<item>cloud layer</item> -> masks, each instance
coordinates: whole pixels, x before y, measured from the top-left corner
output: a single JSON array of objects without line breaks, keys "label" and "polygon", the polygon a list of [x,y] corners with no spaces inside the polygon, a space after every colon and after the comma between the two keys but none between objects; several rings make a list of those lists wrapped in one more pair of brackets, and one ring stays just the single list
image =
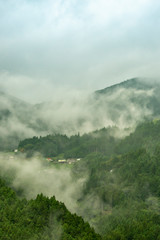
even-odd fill
[{"label": "cloud layer", "polygon": [[[24,99],[30,99],[30,101],[39,101],[38,96],[45,100],[46,97],[42,90],[45,85],[50,86],[45,88],[47,95],[53,94],[47,89],[55,89],[63,86],[71,88],[77,88],[95,90],[134,76],[146,76],[159,77],[159,63],[160,49],[158,40],[160,35],[159,26],[159,20],[160,3],[156,0],[141,0],[131,1],[123,0],[119,1],[89,0],[85,1],[71,0],[66,1],[60,0],[51,1],[51,0],[32,1],[28,0],[8,0],[6,1],[0,1],[0,10],[1,16],[0,29],[1,33],[0,42],[0,64],[1,68],[0,83],[2,89],[4,78],[4,72],[7,73],[8,86],[4,85],[6,90],[9,85],[18,96],[22,95],[21,90],[23,87],[29,95],[24,94]],[[35,89],[34,94],[29,93],[29,89]],[[14,89],[15,85],[20,86],[20,88]]]},{"label": "cloud layer", "polygon": [[29,138],[28,137],[59,133],[63,134],[72,135],[79,133],[82,134],[87,133],[104,127],[117,126],[122,132],[127,128],[133,129],[137,124],[147,118],[158,115],[158,112],[155,112],[156,107],[159,103],[158,99],[160,94],[151,86],[147,85],[148,89],[144,90],[136,88],[125,88],[121,86],[106,94],[98,93],[90,95],[79,92],[70,91],[64,92],[64,94],[59,96],[57,95],[53,96],[52,101],[34,105],[26,104],[26,103],[8,95],[0,94],[1,108],[0,106],[1,123],[0,130],[1,136],[10,138],[11,136],[15,136],[19,139]]},{"label": "cloud layer", "polygon": [[22,196],[20,197],[25,197],[28,199],[35,198],[38,194],[42,193],[46,196],[50,197],[52,196],[56,196],[56,199],[65,203],[68,209],[73,212],[77,209],[77,201],[80,196],[85,179],[75,180],[71,173],[71,169],[63,167],[57,168],[53,166],[48,166],[43,158],[37,157],[36,156],[29,160],[25,159],[25,156],[15,156],[7,154],[0,153],[0,175],[5,179],[10,179],[10,183],[11,187],[17,191],[21,192]]}]

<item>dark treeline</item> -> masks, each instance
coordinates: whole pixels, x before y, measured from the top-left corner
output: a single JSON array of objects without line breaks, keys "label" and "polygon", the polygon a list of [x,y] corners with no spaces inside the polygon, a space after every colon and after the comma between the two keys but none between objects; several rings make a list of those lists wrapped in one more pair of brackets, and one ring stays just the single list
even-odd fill
[{"label": "dark treeline", "polygon": [[113,147],[117,141],[115,138],[110,135],[111,128],[107,128],[109,129],[104,128],[98,131],[94,131],[93,133],[85,134],[81,136],[79,134],[69,137],[65,135],[55,134],[57,135],[49,135],[45,137],[35,137],[27,139],[24,140],[20,142],[18,147],[21,152],[26,152],[29,157],[33,155],[36,152],[40,152],[43,156],[48,157],[55,157],[59,155],[60,154],[64,156],[65,158],[78,157],[84,157],[90,153],[95,152],[101,152],[105,154],[111,154],[113,151]]},{"label": "dark treeline", "polygon": [[65,135],[59,135],[61,134],[53,135],[49,135],[45,137],[35,137],[24,140],[20,142],[18,147],[21,152],[26,152],[28,157],[32,156],[36,152],[40,152],[43,156],[48,157],[55,157],[61,154],[64,158],[77,157],[84,157],[89,154],[94,152],[98,153],[98,152],[103,154],[107,156],[111,156],[121,154],[141,148],[145,148],[153,152],[156,145],[160,143],[160,121],[152,121],[144,123],[138,125],[135,131],[128,136],[121,139],[113,136],[119,130],[115,127],[111,128],[104,128],[100,130],[95,131],[91,133],[80,136],[79,134],[69,137]]}]

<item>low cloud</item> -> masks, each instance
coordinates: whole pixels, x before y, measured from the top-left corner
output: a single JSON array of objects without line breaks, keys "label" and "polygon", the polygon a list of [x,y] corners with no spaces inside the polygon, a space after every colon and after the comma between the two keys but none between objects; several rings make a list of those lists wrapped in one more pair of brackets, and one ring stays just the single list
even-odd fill
[{"label": "low cloud", "polygon": [[[74,1],[70,0],[66,1],[55,0],[54,2],[50,0],[32,1],[7,0],[0,2],[0,6],[1,20],[0,24],[1,36],[0,38],[1,42],[0,51],[1,55],[0,62],[0,71],[7,71],[13,76],[22,76],[21,81],[25,87],[30,78],[41,87],[42,92],[45,86],[44,82],[50,86],[61,86],[66,85],[73,89],[78,88],[96,90],[133,76],[159,76],[159,54],[160,50],[159,43],[159,29],[155,27],[159,24],[159,2],[155,0],[142,0],[130,1],[122,0],[118,2],[116,0],[108,1],[100,0]],[[31,95],[29,91],[27,95]]]},{"label": "low cloud", "polygon": [[74,213],[77,208],[77,200],[80,196],[85,178],[77,180],[74,179],[69,168],[62,167],[58,168],[54,167],[53,165],[49,167],[45,162],[45,159],[41,160],[39,155],[38,159],[36,156],[29,160],[25,159],[25,157],[21,156],[17,157],[9,154],[5,154],[1,153],[0,156],[0,171],[1,177],[6,179],[10,178],[10,186],[16,190],[16,191],[21,192],[21,197],[26,197],[27,199],[36,198],[37,194],[42,193],[46,196],[50,197],[54,195],[57,200],[64,202],[68,209]]},{"label": "low cloud", "polygon": [[[83,134],[105,127],[117,127],[117,133],[114,131],[115,136],[121,136],[130,132],[125,130],[129,127],[131,132],[136,126],[140,122],[147,118],[154,116],[154,105],[159,96],[158,90],[149,85],[149,87],[145,90],[140,89],[119,87],[108,93],[107,94],[99,93],[90,94],[79,91],[66,91],[54,94],[50,101],[34,105],[22,101],[9,95],[1,93],[0,96],[1,105],[0,109],[1,113],[1,120],[0,131],[1,137],[7,137],[16,136],[19,140],[23,140],[25,138],[36,136],[43,136],[49,134],[61,133],[62,134],[73,135],[78,133]],[[18,140],[14,146],[18,145]]]},{"label": "low cloud", "polygon": [[62,97],[60,101],[56,101],[42,104],[38,110],[37,113],[38,118],[47,123],[49,129],[53,129],[53,131],[58,132],[65,133],[69,135],[79,132],[82,134],[88,132],[105,127],[116,126],[122,130],[126,128],[133,128],[141,121],[148,117],[152,116],[153,109],[147,106],[150,99],[154,94],[154,89],[146,90],[127,89],[123,88],[119,88],[111,94],[107,94],[91,95],[81,95],[74,97],[67,94]]}]

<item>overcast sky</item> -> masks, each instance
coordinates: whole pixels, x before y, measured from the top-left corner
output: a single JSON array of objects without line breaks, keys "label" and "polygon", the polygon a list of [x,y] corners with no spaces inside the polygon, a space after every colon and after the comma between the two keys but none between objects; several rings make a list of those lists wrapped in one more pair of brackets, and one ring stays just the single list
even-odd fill
[{"label": "overcast sky", "polygon": [[7,91],[11,94],[31,102],[37,102],[43,100],[48,100],[51,96],[64,90],[89,91],[97,90],[133,77],[160,77],[160,0],[0,0],[0,84],[1,90]]}]

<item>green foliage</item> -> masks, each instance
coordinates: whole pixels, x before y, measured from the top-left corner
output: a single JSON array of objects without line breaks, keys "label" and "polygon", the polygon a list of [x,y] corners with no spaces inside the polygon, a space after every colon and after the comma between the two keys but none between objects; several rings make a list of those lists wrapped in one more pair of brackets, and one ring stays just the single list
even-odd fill
[{"label": "green foliage", "polygon": [[[129,136],[117,140],[113,136],[113,129],[101,129],[89,134],[79,135],[68,137],[64,135],[49,135],[45,137],[26,139],[19,144],[19,148],[25,152],[30,156],[37,151],[41,152],[45,157],[54,157],[63,156],[64,158],[81,157],[81,161],[75,163],[71,169],[72,173],[74,179],[87,177],[83,187],[82,195],[78,198],[78,214],[82,216],[94,226],[97,231],[103,236],[104,240],[126,240],[131,239],[136,240],[140,240],[160,239],[160,138],[160,120],[141,123]],[[17,223],[9,206],[13,207],[17,219],[21,218],[22,210],[24,219],[19,226],[26,226],[30,228],[21,228],[21,231],[25,231],[26,236],[36,239],[58,239],[58,235],[62,239],[99,239],[99,235],[95,235],[94,231],[89,226],[83,219],[71,214],[62,203],[57,202],[54,198],[49,199],[39,194],[36,199],[22,202],[18,200],[14,192],[1,188],[3,201],[2,206],[7,205],[6,212],[0,216],[5,216],[4,221],[5,223],[3,227],[6,232],[6,223],[13,227],[12,229],[17,228]],[[17,206],[21,206],[21,209],[16,210]],[[21,235],[20,231],[16,230],[17,234]],[[55,224],[57,231],[53,231]],[[6,200],[5,194],[10,197]],[[35,234],[29,235],[30,231]],[[19,201],[18,205],[15,201]]]},{"label": "green foliage", "polygon": [[21,152],[26,152],[28,157],[31,157],[35,152],[39,152],[46,157],[55,157],[63,153],[64,158],[74,158],[85,157],[89,154],[94,153],[101,153],[107,156],[113,156],[137,150],[141,148],[145,148],[148,152],[153,154],[157,146],[160,145],[160,121],[156,120],[156,121],[145,122],[145,123],[138,125],[134,132],[128,136],[124,138],[120,139],[113,137],[114,133],[118,129],[114,128],[104,128],[100,130],[95,131],[91,133],[80,136],[79,134],[74,136],[68,137],[65,135],[55,134],[57,135],[49,135],[45,137],[35,137],[21,141],[18,147]]},{"label": "green foliage", "polygon": [[34,152],[39,152],[45,156],[46,157],[55,157],[59,155],[60,154],[64,154],[65,159],[66,158],[74,158],[84,157],[89,154],[93,152],[98,152],[109,155],[113,153],[113,149],[116,141],[115,138],[110,135],[110,129],[106,129],[104,128],[102,129],[89,134],[85,134],[81,136],[79,134],[74,136],[68,137],[65,135],[55,134],[57,135],[49,135],[45,137],[35,137],[28,139],[26,139],[20,142],[18,147],[20,151],[25,152],[27,153],[28,157],[32,156]]},{"label": "green foliage", "polygon": [[[99,153],[93,153],[87,156],[72,168],[76,176],[83,177],[85,172],[88,177],[83,190],[83,196],[79,199],[80,213],[83,216],[95,227],[97,231],[104,235],[104,239],[128,239],[160,239],[160,230],[159,226],[160,216],[160,157],[159,132],[160,122],[158,121],[143,124],[137,127],[135,132],[118,143],[121,151],[121,155],[106,156]],[[154,144],[150,145],[151,140]],[[124,145],[128,143],[128,147]],[[87,204],[89,200],[91,204]]]},{"label": "green foliage", "polygon": [[78,239],[82,239],[86,240],[88,239],[99,240],[102,238],[97,234],[95,233],[88,223],[84,222],[82,218],[77,216],[76,214],[72,214],[68,211],[63,203],[59,202],[53,197],[49,198],[44,196],[41,194],[37,195],[36,199],[28,201],[24,199],[22,200],[18,199],[14,191],[5,185],[4,181],[0,179],[0,233],[1,239],[12,240],[32,239],[35,240],[43,239],[49,240],[54,239],[58,240],[72,239],[70,240]]},{"label": "green foliage", "polygon": [[158,121],[148,121],[138,125],[134,132],[120,141],[115,147],[115,152],[118,154],[120,154],[136,150],[137,149],[143,148],[147,149],[148,152],[152,153],[154,152],[157,145],[159,145],[160,141],[160,121],[156,120]]}]

